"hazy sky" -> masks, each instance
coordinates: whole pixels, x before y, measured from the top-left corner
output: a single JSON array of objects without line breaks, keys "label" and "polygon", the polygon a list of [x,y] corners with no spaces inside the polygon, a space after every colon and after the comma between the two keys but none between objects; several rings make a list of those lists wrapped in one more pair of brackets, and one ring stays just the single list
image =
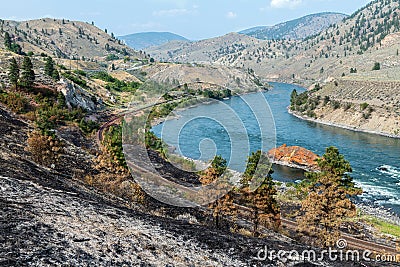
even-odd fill
[{"label": "hazy sky", "polygon": [[222,35],[231,32],[242,30],[250,27],[264,25],[271,25],[313,13],[329,11],[350,14],[366,4],[369,0],[144,0],[140,1],[102,0],[95,1],[85,0],[71,0],[67,1],[47,0],[14,0],[1,2],[0,19],[25,20],[46,17],[64,18],[74,20],[80,20],[90,22],[94,21],[96,25],[102,29],[106,28],[117,35],[121,35],[146,31],[168,31],[176,33],[193,40],[208,38]]}]

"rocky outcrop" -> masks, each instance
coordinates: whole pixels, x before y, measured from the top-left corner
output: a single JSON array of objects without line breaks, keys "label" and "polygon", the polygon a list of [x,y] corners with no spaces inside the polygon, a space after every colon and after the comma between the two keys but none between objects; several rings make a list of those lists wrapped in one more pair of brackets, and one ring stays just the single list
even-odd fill
[{"label": "rocky outcrop", "polygon": [[65,97],[67,105],[70,107],[80,107],[86,110],[91,112],[95,111],[100,110],[104,107],[102,100],[95,96],[90,94],[79,86],[71,82],[64,79],[61,79],[59,83],[58,90],[62,92]]},{"label": "rocky outcrop", "polygon": [[272,149],[268,152],[268,156],[273,163],[290,167],[302,169],[308,171],[318,171],[318,166],[316,161],[319,157],[318,155],[304,148],[297,146],[288,146],[285,144],[278,148]]}]

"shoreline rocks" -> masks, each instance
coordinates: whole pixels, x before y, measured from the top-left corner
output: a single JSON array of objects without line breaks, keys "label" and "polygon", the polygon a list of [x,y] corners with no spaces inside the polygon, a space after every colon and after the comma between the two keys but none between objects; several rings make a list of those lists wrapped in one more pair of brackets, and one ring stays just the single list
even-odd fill
[{"label": "shoreline rocks", "polygon": [[307,171],[318,171],[318,165],[316,160],[320,157],[318,155],[304,148],[297,146],[288,146],[285,144],[280,147],[272,149],[268,152],[268,156],[271,162],[275,164],[286,166],[294,168],[301,169]]}]

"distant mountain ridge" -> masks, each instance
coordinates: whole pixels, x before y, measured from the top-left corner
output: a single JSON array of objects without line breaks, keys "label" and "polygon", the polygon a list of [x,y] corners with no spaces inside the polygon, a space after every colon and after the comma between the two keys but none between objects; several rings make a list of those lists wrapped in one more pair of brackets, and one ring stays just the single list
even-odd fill
[{"label": "distant mountain ridge", "polygon": [[297,19],[285,22],[272,26],[261,26],[248,29],[239,32],[240,34],[244,34],[255,38],[263,40],[280,39],[303,39],[310,36],[317,34],[322,31],[326,29],[330,26],[341,21],[348,16],[344,14],[331,12],[323,12],[325,13],[320,13],[308,15]]},{"label": "distant mountain ridge", "polygon": [[118,37],[121,39],[129,46],[134,49],[138,50],[142,50],[154,46],[159,46],[167,43],[173,41],[190,41],[182,36],[169,32],[144,32],[142,33],[137,33]]}]

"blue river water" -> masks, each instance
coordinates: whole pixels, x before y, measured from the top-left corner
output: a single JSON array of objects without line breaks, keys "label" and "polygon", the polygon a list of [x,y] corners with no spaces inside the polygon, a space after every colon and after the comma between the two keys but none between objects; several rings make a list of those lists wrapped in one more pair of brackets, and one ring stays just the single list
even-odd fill
[{"label": "blue river water", "polygon": [[[244,100],[240,97],[235,97],[221,102],[198,106],[179,112],[180,118],[169,120],[153,128],[153,132],[160,137],[167,143],[177,148],[178,153],[190,158],[206,161],[212,159],[215,154],[221,155],[229,161],[230,168],[242,171],[245,164],[244,158],[252,151],[260,149],[266,150],[283,144],[300,146],[308,149],[320,155],[324,154],[325,149],[330,146],[336,146],[351,164],[353,168],[352,176],[356,182],[365,191],[361,197],[362,201],[375,206],[379,205],[392,209],[395,213],[400,214],[400,140],[367,133],[362,133],[302,120],[290,115],[287,110],[290,103],[290,94],[294,88],[300,93],[306,89],[294,85],[278,83],[271,83],[274,87],[267,92],[262,93],[269,105],[275,125],[270,124],[271,115],[265,114],[257,117],[253,114],[262,112],[250,109],[251,101],[260,101],[260,94],[250,95]],[[285,182],[293,182],[303,179],[303,171],[275,165],[273,179]],[[270,128],[275,127],[276,136],[268,132],[267,137],[262,136],[259,124],[261,120],[268,120]],[[229,124],[229,120],[236,120],[234,116],[225,116],[226,107],[231,108],[240,119],[242,126],[231,130],[233,123]],[[239,146],[243,148],[242,157],[237,157],[237,149],[232,153],[233,146],[232,142],[244,142]],[[244,136],[241,127],[245,127],[246,135]],[[172,133],[169,129],[175,129]]]}]

